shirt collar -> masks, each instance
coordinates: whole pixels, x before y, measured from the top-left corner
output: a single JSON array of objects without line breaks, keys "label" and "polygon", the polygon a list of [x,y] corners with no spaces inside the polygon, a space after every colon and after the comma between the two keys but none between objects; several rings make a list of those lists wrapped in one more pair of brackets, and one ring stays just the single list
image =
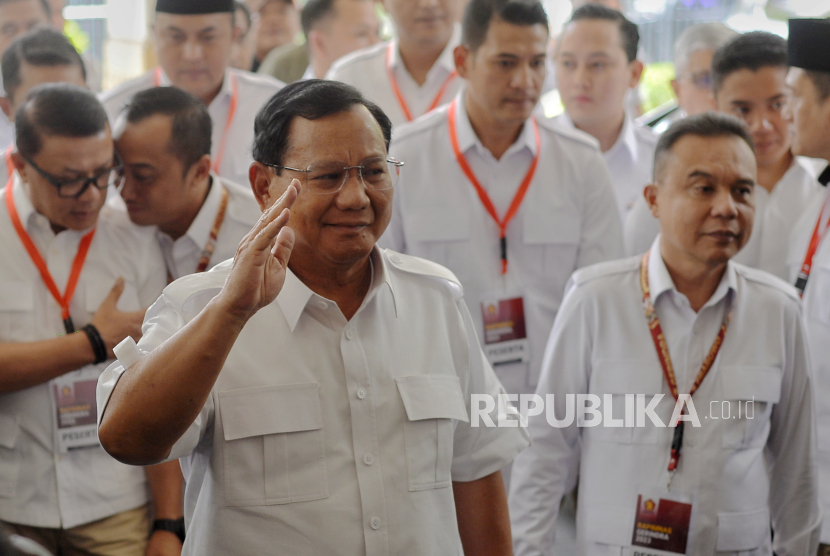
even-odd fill
[{"label": "shirt collar", "polygon": [[[455,24],[451,37],[444,49],[441,53],[433,66],[428,73],[428,78],[437,68],[441,68],[450,74],[456,70],[454,58],[454,49],[460,43],[461,33],[461,28],[459,24]],[[392,50],[391,65],[393,69],[399,69],[403,71],[407,71],[402,61],[400,54],[397,40],[393,40],[390,44],[394,45]]]},{"label": "shirt collar", "polygon": [[[291,331],[294,331],[300,318],[310,301],[315,300],[323,301],[334,304],[334,302],[316,294],[297,277],[289,268],[286,273],[286,278],[282,288],[276,299],[289,325]],[[397,318],[397,308],[394,289],[390,277],[388,263],[383,252],[375,246],[370,255],[373,265],[372,285],[366,295],[363,302],[356,315],[377,295],[381,287],[388,287],[392,296],[394,313]]]},{"label": "shirt collar", "polygon": [[200,248],[207,244],[219,207],[223,185],[220,179],[211,173],[211,184],[206,198],[196,217],[187,231],[184,237],[188,237]]},{"label": "shirt collar", "polygon": [[[222,85],[218,94],[211,103],[212,105],[221,99],[232,97],[232,88],[230,76],[231,74],[231,68],[226,68],[223,79]],[[160,86],[173,86],[172,82],[164,70],[161,68],[161,76],[159,80]],[[154,73],[157,70],[153,70]]]},{"label": "shirt collar", "polygon": [[[489,153],[480,141],[477,135],[473,129],[465,105],[465,89],[463,88],[457,94],[454,100],[457,104],[456,117],[456,131],[459,147],[462,153],[466,153],[470,148],[474,147],[478,150],[480,154]],[[505,153],[502,159],[526,147],[534,157],[537,153],[535,135],[531,125],[527,125],[526,121],[517,139]]]},{"label": "shirt collar", "polygon": [[[608,151],[602,154],[607,156],[619,150],[623,150],[628,153],[632,160],[637,160],[638,150],[638,143],[636,134],[635,125],[629,116],[625,113],[623,126],[617,139],[614,144]],[[567,112],[563,112],[562,114],[556,117],[556,123],[570,129],[577,129]]]},{"label": "shirt collar", "polygon": [[[649,286],[652,303],[656,304],[658,299],[663,293],[671,291],[681,295],[677,290],[661,255],[660,246],[660,237],[659,233],[651,246],[648,265],[648,272]],[[737,292],[737,275],[733,264],[730,260],[719,284],[714,293],[701,309],[717,304],[731,292]]]}]

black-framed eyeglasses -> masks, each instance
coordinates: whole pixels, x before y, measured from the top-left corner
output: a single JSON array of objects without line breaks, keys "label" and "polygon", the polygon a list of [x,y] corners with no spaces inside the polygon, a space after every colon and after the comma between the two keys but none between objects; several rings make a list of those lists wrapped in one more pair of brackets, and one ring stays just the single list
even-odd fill
[{"label": "black-framed eyeglasses", "polygon": [[58,196],[64,198],[76,198],[80,196],[93,184],[98,190],[104,190],[111,186],[118,186],[124,177],[124,167],[116,153],[114,166],[94,176],[69,179],[60,179],[48,173],[42,169],[29,158],[21,154],[22,158],[33,168],[47,181],[57,189]]},{"label": "black-framed eyeglasses", "polygon": [[338,192],[346,182],[351,169],[356,169],[360,180],[367,189],[375,191],[392,189],[398,181],[404,163],[391,157],[373,157],[364,160],[357,165],[351,167],[344,162],[327,162],[310,164],[306,169],[302,169],[264,163],[264,165],[279,170],[286,170],[303,173],[305,178],[305,187],[311,192],[319,195],[332,194]]}]

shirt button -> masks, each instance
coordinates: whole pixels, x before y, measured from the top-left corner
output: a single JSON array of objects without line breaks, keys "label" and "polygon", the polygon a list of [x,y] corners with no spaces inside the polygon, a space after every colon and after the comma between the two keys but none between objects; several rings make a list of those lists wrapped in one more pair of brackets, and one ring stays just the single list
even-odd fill
[{"label": "shirt button", "polygon": [[366,453],[363,459],[364,463],[368,466],[372,465],[374,461],[374,459],[371,453]]},{"label": "shirt button", "polygon": [[358,388],[356,394],[359,399],[363,400],[366,396],[366,391],[362,388]]},{"label": "shirt button", "polygon": [[395,263],[398,264],[402,263],[401,262],[401,258],[396,254],[390,256],[390,260]]},{"label": "shirt button", "polygon": [[380,528],[381,524],[381,520],[379,518],[375,517],[371,519],[370,524],[372,528],[372,529],[376,530]]},{"label": "shirt button", "polygon": [[319,301],[317,304],[318,308],[322,309],[324,310],[328,308],[328,304],[327,303],[323,301]]},{"label": "shirt button", "polygon": [[350,327],[346,331],[346,338],[349,340],[353,340],[355,337],[355,333],[354,329]]}]

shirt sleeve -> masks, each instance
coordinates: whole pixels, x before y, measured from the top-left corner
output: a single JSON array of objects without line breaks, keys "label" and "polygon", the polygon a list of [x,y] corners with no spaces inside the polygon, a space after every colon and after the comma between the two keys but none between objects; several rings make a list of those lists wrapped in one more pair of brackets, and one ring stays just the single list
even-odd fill
[{"label": "shirt sleeve", "polygon": [[623,257],[622,227],[620,219],[610,173],[600,154],[597,152],[592,154],[593,159],[585,165],[586,177],[583,189],[586,193],[583,208],[584,217],[580,240],[577,269],[593,264]]},{"label": "shirt sleeve", "polygon": [[566,394],[587,393],[591,367],[592,340],[588,309],[585,305],[584,296],[572,288],[565,298],[555,321],[543,360],[541,375],[536,392],[538,404],[544,400],[545,409],[541,414],[527,416],[533,443],[532,447],[518,456],[512,467],[509,500],[515,556],[537,556],[551,554],[555,533],[555,526],[561,499],[574,485],[574,474],[580,453],[580,433],[571,409],[571,423],[566,422]]},{"label": "shirt sleeve", "polygon": [[[145,356],[172,336],[186,325],[187,321],[182,313],[167,296],[163,293],[147,311],[142,328],[142,336],[137,346],[141,357]],[[213,399],[211,395],[197,417],[180,439],[176,442],[167,458],[169,460],[177,459],[191,453],[195,448],[212,422],[214,414],[213,407]],[[99,377],[97,388],[98,426],[111,395],[121,376],[128,371],[120,360],[116,360]]]},{"label": "shirt sleeve", "polygon": [[770,466],[770,507],[774,534],[773,551],[779,556],[811,556],[817,552],[821,523],[818,496],[818,479],[814,409],[810,378],[810,363],[805,328],[802,320],[800,310],[793,312],[791,325],[787,326],[790,336],[786,342],[789,348],[782,379],[780,400],[773,410],[767,450]]},{"label": "shirt sleeve", "polygon": [[517,409],[507,402],[506,393],[487,360],[476,335],[472,319],[463,298],[457,302],[464,324],[469,356],[469,369],[466,377],[462,378],[462,390],[465,395],[465,403],[470,422],[458,422],[454,435],[452,473],[452,481],[469,482],[484,477],[502,469],[530,444],[530,436],[525,426],[519,422]]}]

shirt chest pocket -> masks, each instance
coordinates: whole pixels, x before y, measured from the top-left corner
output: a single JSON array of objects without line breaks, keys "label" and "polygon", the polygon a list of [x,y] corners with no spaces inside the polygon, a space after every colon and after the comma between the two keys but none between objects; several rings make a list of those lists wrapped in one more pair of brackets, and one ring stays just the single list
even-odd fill
[{"label": "shirt chest pocket", "polygon": [[328,497],[325,443],[318,386],[315,382],[250,388],[218,393],[218,399],[224,439],[223,464],[225,503],[230,506],[270,505],[322,499]]},{"label": "shirt chest pocket", "polygon": [[720,419],[723,427],[723,448],[734,449],[758,448],[765,446],[769,431],[769,420],[774,404],[778,403],[780,396],[782,373],[780,369],[773,367],[726,366],[721,369],[721,383],[722,401],[711,403],[709,410],[710,418]]},{"label": "shirt chest pocket", "polygon": [[469,215],[465,212],[452,210],[446,206],[420,207],[411,214],[406,223],[406,230],[408,250],[410,254],[424,258],[448,267],[458,276],[469,274],[473,260],[470,244],[471,237]]},{"label": "shirt chest pocket", "polygon": [[581,230],[581,222],[577,212],[561,208],[544,211],[537,208],[529,210],[525,216],[523,227],[523,240],[527,249],[536,252],[537,270],[539,277],[546,279],[552,276],[569,276],[576,266]]},{"label": "shirt chest pocket", "polygon": [[[109,294],[116,281],[109,283],[98,281],[94,283],[90,282],[86,284],[85,291],[85,302],[84,306],[90,317],[95,314],[103,301]],[[128,312],[137,311],[141,309],[138,296],[138,291],[134,283],[124,281],[124,289],[116,305],[118,310]]]},{"label": "shirt chest pocket", "polygon": [[34,289],[31,283],[19,281],[0,282],[0,342],[19,342],[32,341],[34,332]]},{"label": "shirt chest pocket", "polygon": [[395,378],[406,414],[404,425],[404,435],[408,472],[409,491],[415,491],[446,487],[451,484],[451,468],[453,452],[454,419],[466,422],[469,421],[458,377],[449,375],[429,374]]}]

